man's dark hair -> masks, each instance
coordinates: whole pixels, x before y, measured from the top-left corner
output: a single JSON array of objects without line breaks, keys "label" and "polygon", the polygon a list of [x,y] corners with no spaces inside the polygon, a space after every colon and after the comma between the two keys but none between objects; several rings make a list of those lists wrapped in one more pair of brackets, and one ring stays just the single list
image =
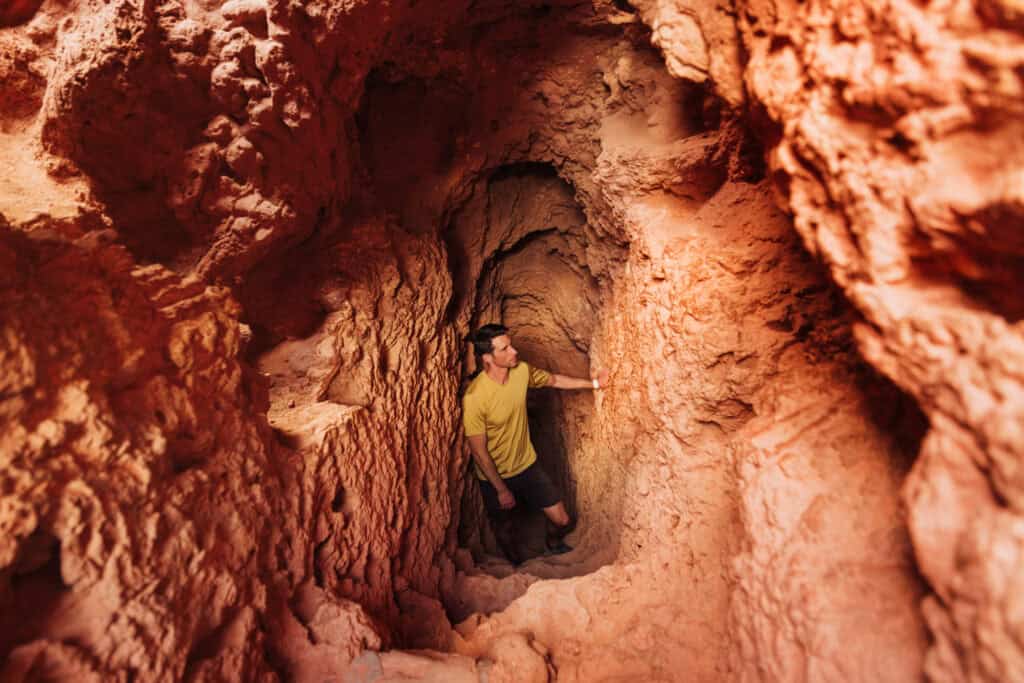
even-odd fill
[{"label": "man's dark hair", "polygon": [[483,368],[483,355],[494,351],[493,343],[493,339],[499,336],[508,334],[509,329],[503,325],[492,323],[481,327],[473,333],[466,337],[466,341],[473,344],[474,352],[476,363],[476,368],[472,376],[475,377]]}]

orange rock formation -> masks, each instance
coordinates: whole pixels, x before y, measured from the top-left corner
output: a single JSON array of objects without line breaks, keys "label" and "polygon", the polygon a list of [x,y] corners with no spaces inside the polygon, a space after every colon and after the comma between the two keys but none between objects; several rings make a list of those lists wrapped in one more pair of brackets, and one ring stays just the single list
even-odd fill
[{"label": "orange rock formation", "polygon": [[[49,0],[0,4],[0,365],[0,679],[15,681],[907,681],[1024,681],[1021,613],[1024,389],[1021,284],[1024,268],[1024,13],[1010,0],[945,3],[747,0],[723,4],[660,0],[375,2]],[[459,397],[468,362],[461,337],[489,320],[511,325],[523,359],[570,376],[608,367],[612,385],[597,393],[537,391],[530,399],[533,439],[578,521],[571,554],[511,566],[495,557],[460,432]]]}]

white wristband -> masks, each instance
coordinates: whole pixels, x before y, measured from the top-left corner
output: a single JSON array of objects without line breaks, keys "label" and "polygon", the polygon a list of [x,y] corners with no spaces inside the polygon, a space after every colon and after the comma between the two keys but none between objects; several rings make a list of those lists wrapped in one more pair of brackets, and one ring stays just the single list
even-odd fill
[{"label": "white wristband", "polygon": [[598,390],[596,389],[600,389],[600,386],[599,381],[597,378],[593,378],[592,381],[593,389]]}]

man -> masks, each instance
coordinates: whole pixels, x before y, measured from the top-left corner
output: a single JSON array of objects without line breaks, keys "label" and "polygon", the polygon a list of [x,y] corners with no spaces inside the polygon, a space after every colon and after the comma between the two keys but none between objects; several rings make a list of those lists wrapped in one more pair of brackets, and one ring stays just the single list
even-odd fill
[{"label": "man", "polygon": [[482,327],[467,339],[474,347],[477,371],[463,398],[463,421],[480,483],[482,497],[499,544],[510,561],[517,565],[522,561],[513,539],[511,510],[520,502],[542,510],[547,518],[546,546],[550,554],[560,554],[571,550],[562,539],[569,529],[570,519],[558,490],[537,462],[536,452],[530,440],[526,408],[526,395],[529,388],[552,387],[558,389],[598,389],[607,385],[608,372],[603,370],[591,379],[579,379],[551,373],[520,363],[507,327],[490,323]]}]

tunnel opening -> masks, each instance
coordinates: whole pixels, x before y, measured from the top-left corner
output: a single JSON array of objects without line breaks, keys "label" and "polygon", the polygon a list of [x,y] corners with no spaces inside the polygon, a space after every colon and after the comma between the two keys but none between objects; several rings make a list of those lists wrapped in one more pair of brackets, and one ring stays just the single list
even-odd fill
[{"label": "tunnel opening", "polygon": [[[850,451],[858,440],[877,440],[877,458],[846,454],[827,435],[797,427],[793,450],[804,467],[820,445],[861,485],[863,476],[883,480],[872,511],[842,492],[842,478],[811,469],[807,476],[824,501],[809,505],[806,519],[858,516],[871,534],[886,535],[899,565],[884,580],[916,596],[919,588],[902,526],[880,519],[877,509],[898,518],[896,493],[915,443],[893,445],[878,436],[865,385],[850,332],[850,310],[801,244],[790,220],[773,203],[761,147],[743,118],[738,118],[706,87],[670,77],[661,56],[645,45],[650,36],[637,28],[604,29],[598,44],[576,51],[575,37],[595,34],[571,22],[532,33],[515,13],[472,30],[479,74],[390,62],[371,72],[357,117],[360,158],[367,182],[357,190],[358,215],[383,213],[405,232],[440,236],[452,285],[444,316],[459,338],[485,322],[509,326],[522,360],[559,373],[587,378],[594,363],[629,366],[616,377],[603,415],[593,394],[537,390],[529,395],[530,431],[542,465],[558,485],[577,527],[570,539],[578,548],[562,561],[543,557],[543,515],[525,511],[519,525],[527,562],[516,568],[504,562],[483,510],[467,452],[460,453],[453,544],[470,552],[443,601],[452,624],[483,614],[500,614],[512,605],[546,611],[526,590],[534,581],[571,577],[586,581],[607,564],[643,567],[643,579],[629,585],[630,613],[664,610],[663,603],[694,606],[663,623],[686,622],[679,642],[706,644],[700,670],[708,675],[725,667],[732,595],[751,586],[734,568],[762,550],[761,482],[744,467],[780,468],[777,452],[755,446],[778,413],[786,426],[818,410],[811,397],[820,395]],[[514,61],[495,60],[496,46],[521,48]],[[826,377],[838,378],[844,389],[831,392]],[[470,369],[468,348],[462,347],[464,375]],[[449,36],[448,48],[464,47]]]},{"label": "tunnel opening", "polygon": [[[576,200],[574,187],[560,177],[552,164],[527,162],[504,165],[491,172],[484,183],[479,214],[472,204],[455,217],[447,238],[448,248],[458,254],[456,264],[468,261],[465,251],[474,241],[474,227],[483,232],[494,250],[484,260],[475,281],[457,285],[473,302],[469,317],[469,330],[494,321],[510,328],[510,334],[522,360],[535,367],[571,377],[589,378],[598,368],[592,368],[588,357],[601,313],[603,298],[600,285],[586,264],[586,216]],[[527,400],[531,440],[538,452],[538,462],[558,488],[572,520],[578,519],[572,462],[582,456],[576,451],[580,427],[592,419],[594,397],[587,392],[564,392],[551,389],[530,390]],[[466,486],[459,525],[459,538],[481,564],[487,555],[502,557],[491,533],[481,532],[482,511],[477,486]],[[545,519],[539,510],[520,509],[514,512],[521,557],[528,559],[544,556]],[[456,268],[454,278],[466,270]]]},{"label": "tunnel opening", "polygon": [[[637,53],[623,78],[637,81],[617,88],[608,105],[617,111],[616,124],[640,134],[649,131],[662,143],[697,129],[690,89],[665,75],[658,53],[649,46],[649,36],[635,25],[612,26],[593,21],[594,8],[557,4],[536,8],[485,7],[437,39],[443,57],[412,62],[398,49],[370,70],[355,118],[361,174],[368,181],[356,188],[351,206],[359,213],[386,213],[402,231],[441,236],[453,291],[444,317],[460,336],[486,322],[501,322],[511,328],[522,359],[537,366],[574,377],[590,377],[589,355],[596,339],[603,301],[615,270],[625,262],[628,240],[614,221],[592,226],[574,180],[585,170],[571,157],[551,154],[543,140],[559,134],[571,136],[591,164],[601,150],[593,135],[550,118],[568,98],[589,107],[567,84],[581,82],[598,103],[610,98],[605,72],[621,52]],[[580,438],[592,419],[592,395],[567,395],[547,389],[530,392],[529,409],[533,439],[540,461],[562,493],[572,518],[578,518],[572,460],[578,456]],[[455,537],[481,561],[487,555],[500,557],[482,511],[473,474],[463,453],[459,504],[453,506]],[[524,540],[536,555],[541,549],[543,516],[524,512]],[[647,123],[639,110],[654,96],[667,107]],[[470,64],[449,55],[472,55]]]}]

